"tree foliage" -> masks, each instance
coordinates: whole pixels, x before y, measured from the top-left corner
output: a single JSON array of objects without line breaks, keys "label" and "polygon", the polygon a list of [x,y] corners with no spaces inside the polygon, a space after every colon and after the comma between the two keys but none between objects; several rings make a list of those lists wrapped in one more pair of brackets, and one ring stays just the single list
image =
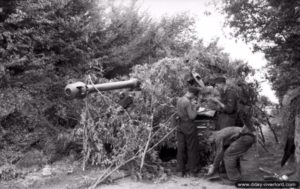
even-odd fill
[{"label": "tree foliage", "polygon": [[268,73],[267,77],[271,82],[279,98],[281,99],[288,89],[295,88],[295,86],[299,85],[299,72],[300,68],[298,64],[299,58],[299,39],[300,5],[298,1],[280,0],[247,0],[239,1],[225,0],[225,5],[224,10],[227,15],[227,22],[229,26],[234,28],[234,36],[239,36],[247,42],[253,44],[254,50],[263,50],[268,61]]},{"label": "tree foliage", "polygon": [[[38,0],[31,0],[27,1],[16,1],[9,3],[3,3],[3,18],[0,24],[0,51],[1,57],[0,74],[1,80],[0,84],[1,90],[1,118],[3,119],[13,113],[18,112],[33,120],[32,126],[37,128],[53,126],[57,130],[73,127],[77,124],[83,103],[79,101],[75,103],[65,98],[63,94],[63,88],[69,82],[85,79],[85,74],[90,74],[94,77],[102,77],[111,78],[129,73],[132,66],[137,64],[152,63],[169,54],[179,56],[183,54],[183,49],[188,49],[190,45],[188,40],[192,30],[191,25],[194,21],[186,15],[169,18],[165,18],[159,22],[153,21],[145,14],[140,12],[134,1],[128,6],[116,4],[112,1],[54,0],[50,1]],[[185,34],[185,38],[179,37]]]}]

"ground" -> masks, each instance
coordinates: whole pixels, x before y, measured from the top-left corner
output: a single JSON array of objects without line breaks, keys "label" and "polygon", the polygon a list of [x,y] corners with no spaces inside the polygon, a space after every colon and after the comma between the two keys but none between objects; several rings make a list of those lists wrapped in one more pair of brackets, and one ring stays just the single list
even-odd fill
[{"label": "ground", "polygon": [[[93,168],[83,171],[80,166],[80,162],[70,162],[68,159],[55,162],[50,168],[51,175],[47,176],[47,168],[45,168],[35,171],[34,170],[23,179],[21,179],[0,183],[1,189],[47,189],[82,189],[87,188],[88,185],[97,179],[97,176],[101,175],[102,170],[100,170]],[[280,175],[290,173],[294,170],[293,163],[289,163],[286,167],[280,167],[280,160],[283,152],[282,147],[282,143],[276,144],[273,136],[269,129],[265,125],[264,130],[266,138],[266,144],[268,152],[263,149],[260,145],[254,145],[242,159],[243,180],[258,181],[262,180],[268,174],[259,171],[259,167],[267,169]],[[98,188],[111,189],[141,189],[139,188],[148,189],[174,189],[172,188],[185,189],[187,188],[192,189],[207,189],[211,188],[216,189],[230,189],[235,187],[224,183],[223,181],[210,182],[202,178],[189,177],[185,178],[180,178],[174,175],[168,177],[162,181],[157,180],[155,183],[151,182],[142,182],[136,181],[131,178],[126,176],[124,172],[119,172],[113,175],[117,180],[112,183],[100,185]],[[289,178],[293,181],[293,176]]]}]

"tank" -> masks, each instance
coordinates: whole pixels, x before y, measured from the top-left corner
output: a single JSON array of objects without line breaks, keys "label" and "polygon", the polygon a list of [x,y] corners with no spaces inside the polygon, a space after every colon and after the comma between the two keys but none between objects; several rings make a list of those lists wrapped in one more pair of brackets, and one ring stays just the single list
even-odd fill
[{"label": "tank", "polygon": [[65,95],[69,98],[76,99],[74,98],[81,99],[85,98],[88,94],[99,91],[106,91],[119,89],[130,88],[138,88],[140,84],[141,83],[137,80],[139,79],[132,78],[132,79],[124,81],[113,82],[98,84],[92,85],[88,85],[82,82],[77,82],[69,84],[65,87]]}]

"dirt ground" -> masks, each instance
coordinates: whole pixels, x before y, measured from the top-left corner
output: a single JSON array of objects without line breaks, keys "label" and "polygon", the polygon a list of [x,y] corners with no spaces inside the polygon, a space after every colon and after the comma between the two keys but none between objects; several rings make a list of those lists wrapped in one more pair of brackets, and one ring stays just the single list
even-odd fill
[{"label": "dirt ground", "polygon": [[[80,168],[80,162],[75,162],[71,163],[67,161],[60,161],[53,164],[51,168],[52,172],[51,176],[42,176],[42,171],[44,170],[35,171],[29,174],[23,179],[16,180],[4,183],[0,183],[0,188],[3,189],[48,189],[82,189],[87,188],[88,185],[97,179],[97,176],[101,175],[102,170],[92,169],[83,172]],[[268,151],[264,150],[260,145],[254,145],[244,156],[241,163],[242,167],[243,180],[254,181],[262,181],[267,174],[259,171],[259,167],[265,168],[281,175],[289,173],[294,170],[293,163],[290,163],[286,166],[280,168],[280,160],[283,152],[282,148],[282,144],[275,144],[273,135],[267,127],[264,127],[264,131],[266,139],[266,146]],[[187,189],[185,188],[194,189],[228,189],[235,188],[235,186],[226,185],[223,181],[210,182],[202,178],[197,178],[193,177],[181,178],[176,176],[172,176],[161,182],[154,183],[133,181],[130,177],[126,177],[109,184],[102,184],[97,188],[110,189],[175,189]],[[123,172],[120,172],[116,174],[122,177]],[[295,180],[296,179],[290,176],[290,180]]]},{"label": "dirt ground", "polygon": [[140,188],[147,189],[198,189],[229,189],[236,188],[233,186],[229,186],[223,185],[219,183],[215,183],[209,182],[203,179],[193,178],[185,178],[172,177],[169,181],[162,183],[156,184],[137,182],[133,182],[127,179],[125,179],[118,183],[114,185],[104,185],[98,188],[105,189],[142,189]]}]

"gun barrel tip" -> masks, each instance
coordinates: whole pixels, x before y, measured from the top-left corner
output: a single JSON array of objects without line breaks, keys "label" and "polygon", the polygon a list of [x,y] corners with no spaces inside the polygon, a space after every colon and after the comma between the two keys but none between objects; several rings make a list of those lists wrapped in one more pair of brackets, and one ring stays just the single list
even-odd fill
[{"label": "gun barrel tip", "polygon": [[69,97],[70,96],[72,95],[72,90],[70,88],[66,88],[65,91],[65,95]]}]

